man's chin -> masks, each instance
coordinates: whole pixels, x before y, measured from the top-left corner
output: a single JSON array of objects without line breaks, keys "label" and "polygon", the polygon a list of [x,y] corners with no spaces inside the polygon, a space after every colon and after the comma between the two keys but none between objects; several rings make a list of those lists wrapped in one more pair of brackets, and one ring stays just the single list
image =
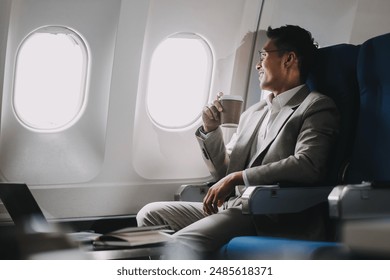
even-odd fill
[{"label": "man's chin", "polygon": [[267,88],[266,83],[265,85],[263,81],[260,81],[259,86],[261,90],[267,90]]}]

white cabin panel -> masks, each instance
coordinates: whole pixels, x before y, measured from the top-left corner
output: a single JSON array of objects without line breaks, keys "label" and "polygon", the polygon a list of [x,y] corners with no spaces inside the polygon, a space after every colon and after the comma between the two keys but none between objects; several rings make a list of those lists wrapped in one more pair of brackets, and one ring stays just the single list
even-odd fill
[{"label": "white cabin panel", "polygon": [[[234,1],[218,0],[214,1],[202,0],[198,1],[156,0],[150,2],[150,6],[145,34],[145,38],[137,99],[133,148],[134,155],[133,160],[134,167],[138,174],[146,179],[158,180],[187,179],[209,178],[209,173],[205,166],[196,140],[194,136],[195,131],[201,124],[201,111],[204,105],[213,100],[218,92],[222,91],[226,94],[246,95],[248,65],[252,58],[253,48],[253,34],[257,29],[259,13],[262,1],[253,0],[245,1]],[[197,93],[200,100],[204,99],[204,103],[197,107],[199,113],[192,123],[184,127],[176,128],[165,128],[158,125],[152,119],[148,110],[148,86],[153,58],[157,48],[168,38],[183,38],[187,34],[204,41],[211,50],[210,68],[211,82],[204,90]],[[196,105],[185,96],[194,84],[188,84],[182,88],[182,97],[176,99],[174,106],[170,106],[172,101],[168,99],[162,100],[160,105],[179,119],[183,108]],[[176,49],[189,61],[193,53],[185,49]],[[189,62],[179,70],[190,76],[191,63]],[[251,34],[243,51],[239,52],[247,33]],[[163,90],[159,93],[163,96],[170,93]],[[240,67],[243,62],[246,66],[243,72]],[[242,81],[237,86],[236,80]],[[180,83],[179,76],[176,83]]]},{"label": "white cabin panel", "polygon": [[[104,159],[106,130],[111,77],[115,42],[120,8],[120,1],[87,0],[83,1],[72,0],[68,1],[39,0],[35,1],[16,0],[12,2],[8,38],[1,122],[0,147],[0,171],[7,181],[22,181],[31,185],[85,182],[90,180],[99,174]],[[23,45],[24,40],[36,30],[47,27],[58,27],[71,29],[80,36],[86,45],[88,59],[86,67],[86,78],[83,84],[85,103],[82,113],[72,125],[63,130],[45,131],[29,129],[18,117],[14,109],[15,91],[15,75],[19,52]],[[58,89],[62,84],[58,83]]]}]

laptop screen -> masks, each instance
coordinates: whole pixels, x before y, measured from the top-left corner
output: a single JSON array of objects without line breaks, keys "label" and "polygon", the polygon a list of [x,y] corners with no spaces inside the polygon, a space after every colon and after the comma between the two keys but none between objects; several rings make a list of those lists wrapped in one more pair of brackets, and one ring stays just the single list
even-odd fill
[{"label": "laptop screen", "polygon": [[12,219],[15,225],[20,225],[28,219],[30,219],[33,217],[38,219],[42,221],[47,221],[41,209],[37,203],[30,190],[26,184],[18,183],[0,183],[0,198]]}]

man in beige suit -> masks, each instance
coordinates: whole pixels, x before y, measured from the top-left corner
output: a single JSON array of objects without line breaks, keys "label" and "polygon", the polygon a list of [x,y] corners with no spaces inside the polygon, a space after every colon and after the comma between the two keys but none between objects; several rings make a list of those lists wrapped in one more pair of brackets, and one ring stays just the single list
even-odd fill
[{"label": "man in beige suit", "polygon": [[[238,128],[230,143],[225,145],[220,127],[220,113],[223,109],[218,99],[211,105],[205,107],[203,111],[203,125],[196,133],[206,163],[216,182],[208,191],[203,203],[177,202],[155,202],[144,207],[137,216],[138,226],[149,225],[166,224],[176,231],[174,235],[180,244],[202,254],[215,251],[235,236],[263,234],[288,234],[295,225],[298,227],[318,218],[312,213],[307,213],[289,216],[263,216],[256,219],[241,212],[241,195],[246,186],[252,185],[273,184],[282,182],[310,184],[321,182],[327,174],[328,158],[337,137],[339,126],[339,114],[333,101],[320,93],[310,91],[304,84],[310,63],[317,48],[309,32],[297,26],[285,26],[275,29],[269,28],[267,32],[268,40],[260,52],[260,60],[256,67],[259,74],[260,87],[272,93],[266,98],[248,109],[242,114]],[[305,231],[308,227],[302,226],[301,231]]]}]

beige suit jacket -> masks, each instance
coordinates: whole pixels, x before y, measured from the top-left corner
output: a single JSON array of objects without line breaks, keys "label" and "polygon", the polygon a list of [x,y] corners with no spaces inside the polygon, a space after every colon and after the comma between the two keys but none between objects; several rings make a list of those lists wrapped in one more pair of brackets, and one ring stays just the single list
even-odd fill
[{"label": "beige suit jacket", "polygon": [[254,157],[249,158],[252,143],[257,137],[257,131],[267,111],[265,101],[261,101],[248,109],[242,114],[236,135],[232,139],[228,146],[233,148],[226,148],[220,127],[204,139],[198,129],[196,134],[206,163],[216,181],[233,172],[245,170],[250,185],[274,184],[283,182],[307,184],[321,182],[326,176],[329,163],[329,156],[335,143],[339,129],[339,114],[336,106],[331,98],[316,92],[312,92],[305,86],[297,92],[281,110],[269,130],[263,144]]}]

